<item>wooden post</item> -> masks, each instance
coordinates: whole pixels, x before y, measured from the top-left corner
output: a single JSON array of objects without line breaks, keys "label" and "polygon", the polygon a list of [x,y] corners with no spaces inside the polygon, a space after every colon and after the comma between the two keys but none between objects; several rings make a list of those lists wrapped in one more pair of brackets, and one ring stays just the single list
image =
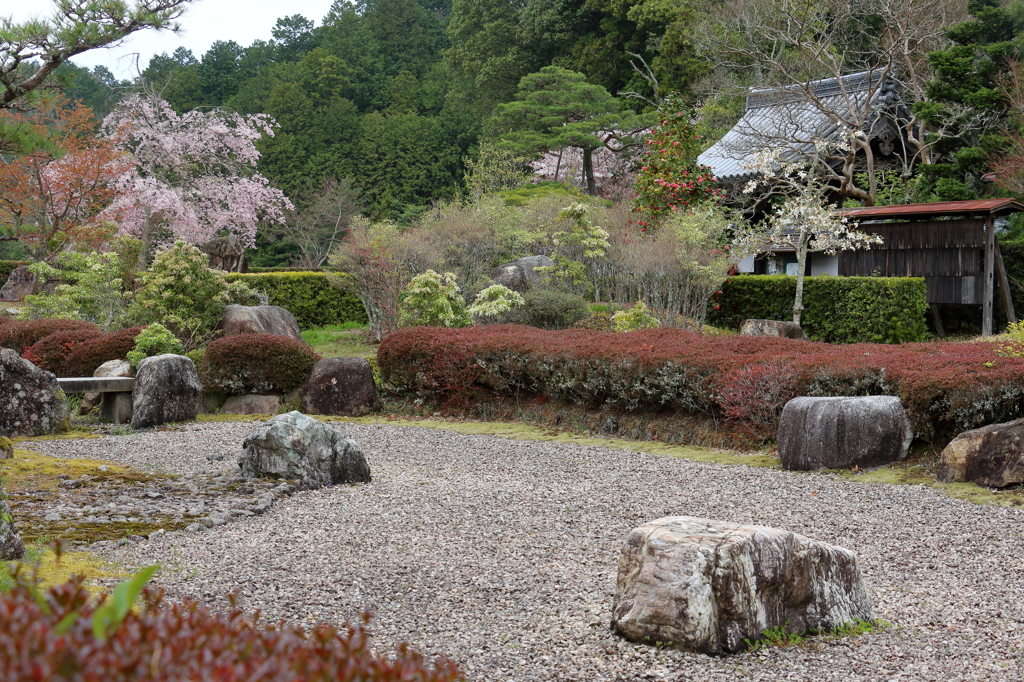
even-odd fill
[{"label": "wooden post", "polygon": [[945,338],[944,328],[942,324],[941,317],[939,313],[939,309],[937,304],[930,304],[930,308],[937,334],[939,338]]},{"label": "wooden post", "polygon": [[984,261],[983,304],[982,336],[987,337],[992,335],[993,319],[994,280],[995,270],[995,249],[994,216],[990,214],[986,220]]},{"label": "wooden post", "polygon": [[1017,322],[1008,279],[998,242],[995,243],[995,254],[997,275],[999,278],[999,283],[1001,290],[1001,295],[1008,322],[1012,324]]}]

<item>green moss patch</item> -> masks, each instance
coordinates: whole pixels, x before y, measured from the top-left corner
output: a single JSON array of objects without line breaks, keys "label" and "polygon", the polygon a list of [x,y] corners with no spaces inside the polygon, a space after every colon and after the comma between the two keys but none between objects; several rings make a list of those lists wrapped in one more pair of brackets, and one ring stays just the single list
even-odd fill
[{"label": "green moss patch", "polygon": [[[0,470],[4,477],[4,489],[8,491],[37,490],[56,490],[60,481],[66,478],[76,479],[88,474],[91,483],[111,483],[134,484],[168,477],[151,474],[144,474],[130,468],[107,461],[75,458],[64,459],[47,456],[33,450],[16,448],[12,459],[0,460]],[[107,466],[107,471],[100,470],[100,466]]]},{"label": "green moss patch", "polygon": [[84,577],[87,585],[94,586],[97,580],[120,579],[126,577],[128,573],[91,552],[83,551],[63,551],[58,562],[54,551],[37,544],[27,546],[26,555],[21,561],[7,562],[6,571],[0,568],[0,592],[7,592],[14,584],[9,572],[16,569],[24,571],[35,571],[44,589],[50,586],[65,583],[73,574]]}]

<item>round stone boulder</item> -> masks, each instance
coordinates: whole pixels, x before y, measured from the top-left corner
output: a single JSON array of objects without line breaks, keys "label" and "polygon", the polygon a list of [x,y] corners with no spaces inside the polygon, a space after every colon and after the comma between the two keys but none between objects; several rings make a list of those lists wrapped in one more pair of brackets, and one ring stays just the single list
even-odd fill
[{"label": "round stone boulder", "polygon": [[527,256],[498,266],[491,272],[491,278],[496,284],[500,284],[519,293],[523,293],[529,289],[540,285],[542,280],[541,273],[537,272],[536,268],[553,266],[554,262],[546,256],[539,255],[535,256]]},{"label": "round stone boulder", "polygon": [[[130,362],[126,360],[118,359],[103,362],[93,373],[93,377],[110,377],[119,378],[134,377],[134,372]],[[79,413],[83,415],[88,414],[94,407],[100,403],[101,397],[101,393],[86,393],[80,406]]]},{"label": "round stone boulder", "polygon": [[798,397],[786,403],[779,423],[777,441],[783,468],[791,470],[812,470],[825,468],[878,467],[898,461],[907,456],[913,437],[910,421],[898,397],[892,396],[868,396],[864,397]]},{"label": "round stone boulder", "polygon": [[784,530],[681,516],[658,519],[631,531],[620,553],[612,616],[612,631],[631,641],[714,655],[740,651],[763,636],[765,630],[781,627],[791,632],[828,631],[858,620],[872,621],[872,608],[854,552]]},{"label": "round stone boulder", "polygon": [[131,424],[133,428],[144,428],[166,423],[193,420],[202,409],[202,390],[198,372],[193,361],[188,357],[172,354],[164,354],[142,359],[137,369],[132,395],[132,415]]},{"label": "round stone boulder", "polygon": [[38,367],[11,349],[0,349],[0,434],[10,437],[42,435],[65,432],[69,427],[69,411],[65,394],[60,390],[55,375]]},{"label": "round stone boulder", "polygon": [[269,334],[288,337],[298,341],[304,342],[295,316],[290,312],[282,307],[269,305],[253,306],[246,306],[231,304],[225,308],[219,328],[223,336],[230,336],[240,334]]},{"label": "round stone boulder", "polygon": [[315,364],[308,379],[299,389],[299,393],[304,411],[310,414],[356,416],[362,415],[378,409],[380,405],[379,395],[374,382],[372,369],[367,359],[355,357],[324,358]]},{"label": "round stone boulder", "polygon": [[359,445],[335,429],[297,411],[293,411],[273,418],[259,427],[243,441],[243,452],[238,461],[243,477],[266,477],[301,480],[306,490],[343,483],[368,482],[372,479],[369,467]]},{"label": "round stone boulder", "polygon": [[937,475],[940,480],[946,482],[973,482],[986,487],[1000,488],[1024,482],[1024,419],[989,425],[962,433],[950,442],[941,454]]},{"label": "round stone boulder", "polygon": [[800,326],[794,322],[756,319],[750,319],[742,322],[739,335],[746,336],[763,336],[804,340],[809,339]]}]

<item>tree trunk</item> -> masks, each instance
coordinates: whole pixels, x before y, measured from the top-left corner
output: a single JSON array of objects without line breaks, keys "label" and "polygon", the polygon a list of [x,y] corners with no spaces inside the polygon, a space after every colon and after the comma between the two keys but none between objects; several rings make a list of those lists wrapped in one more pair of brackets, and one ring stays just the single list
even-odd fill
[{"label": "tree trunk", "polygon": [[798,268],[796,289],[793,310],[793,322],[800,326],[803,308],[802,303],[804,284],[806,259],[807,255],[807,244],[809,236],[806,231],[806,228],[801,229],[799,242],[797,248]]},{"label": "tree trunk", "polygon": [[152,230],[152,215],[150,207],[145,207],[145,219],[141,236],[142,246],[139,255],[138,268],[140,272],[146,270],[150,246]]},{"label": "tree trunk", "polygon": [[560,149],[558,155],[554,177],[554,181],[557,183],[560,172],[561,165],[564,149]]},{"label": "tree trunk", "polygon": [[583,148],[583,169],[586,186],[586,193],[591,196],[596,196],[596,184],[594,176],[593,161],[592,157],[593,153],[593,149]]}]

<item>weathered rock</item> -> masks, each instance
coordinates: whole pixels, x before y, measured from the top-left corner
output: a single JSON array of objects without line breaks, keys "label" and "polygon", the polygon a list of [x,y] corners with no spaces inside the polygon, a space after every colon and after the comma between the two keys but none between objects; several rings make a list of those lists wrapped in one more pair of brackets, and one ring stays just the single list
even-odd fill
[{"label": "weathered rock", "polygon": [[247,272],[248,268],[245,245],[240,241],[236,235],[228,235],[215,238],[200,246],[200,250],[208,255],[208,266],[212,269],[233,272]]},{"label": "weathered rock", "polygon": [[143,428],[170,422],[193,420],[202,408],[202,391],[198,372],[192,360],[184,356],[169,354],[143,358],[138,365],[133,392],[133,411],[131,423],[133,428]]},{"label": "weathered rock", "polygon": [[790,631],[831,630],[857,619],[872,620],[872,610],[854,552],[780,529],[736,524],[689,517],[666,517],[632,530],[621,551],[612,614],[612,631],[630,640],[709,654],[743,651],[747,640],[758,641],[766,629],[782,626]]},{"label": "weathered rock", "polygon": [[741,322],[740,334],[744,336],[764,336],[807,340],[807,336],[799,325],[793,322],[755,319],[751,319]]},{"label": "weathered rock", "polygon": [[16,560],[22,558],[25,552],[25,548],[19,533],[15,527],[11,510],[6,500],[0,499],[0,561]]},{"label": "weathered rock", "polygon": [[59,388],[55,375],[38,367],[29,361],[22,358],[13,349],[0,349],[0,433],[10,437],[25,436],[35,436],[63,432],[69,428],[69,411],[65,395]]},{"label": "weathered rock", "polygon": [[247,394],[228,397],[220,409],[221,413],[232,414],[277,414],[280,408],[280,397],[275,395],[265,395]]},{"label": "weathered rock", "polygon": [[913,438],[910,422],[897,396],[869,396],[864,397],[797,397],[787,403],[780,419],[777,438],[779,453],[783,467],[790,470],[810,470],[824,468],[876,467],[906,458]]},{"label": "weathered rock", "polygon": [[304,411],[311,414],[357,416],[376,410],[380,406],[379,396],[373,378],[372,368],[366,359],[355,357],[324,358],[315,364],[308,379],[299,389],[299,393]]},{"label": "weathered rock", "polygon": [[523,257],[514,261],[497,266],[491,273],[491,279],[496,283],[518,292],[523,293],[533,287],[538,286],[541,282],[541,275],[534,268],[553,266],[554,262],[545,255]]},{"label": "weathered rock", "polygon": [[28,266],[19,266],[12,270],[5,284],[0,289],[0,300],[10,302],[16,302],[24,300],[25,296],[32,294],[37,280],[36,276],[28,270]]},{"label": "weathered rock", "polygon": [[259,333],[286,336],[299,341],[303,341],[295,316],[287,310],[278,306],[244,306],[231,304],[226,307],[219,328],[224,336]]},{"label": "weathered rock", "polygon": [[243,452],[238,461],[243,476],[252,477],[266,476],[288,479],[300,479],[307,490],[342,483],[367,482],[371,480],[370,470],[360,447],[355,441],[345,438],[342,433],[297,411],[272,418],[243,440]]},{"label": "weathered rock", "polygon": [[[130,361],[117,359],[108,361],[100,365],[93,373],[93,377],[132,377],[134,374]],[[101,397],[101,393],[86,393],[80,406],[79,413],[83,415],[88,414],[95,406],[99,404]]]},{"label": "weathered rock", "polygon": [[8,438],[4,436],[0,436],[0,460],[13,458],[14,454],[13,442]]},{"label": "weathered rock", "polygon": [[984,486],[998,488],[1024,482],[1024,418],[1010,422],[990,425],[962,433],[949,443],[942,453],[938,469],[938,478],[945,482],[974,482]]}]

